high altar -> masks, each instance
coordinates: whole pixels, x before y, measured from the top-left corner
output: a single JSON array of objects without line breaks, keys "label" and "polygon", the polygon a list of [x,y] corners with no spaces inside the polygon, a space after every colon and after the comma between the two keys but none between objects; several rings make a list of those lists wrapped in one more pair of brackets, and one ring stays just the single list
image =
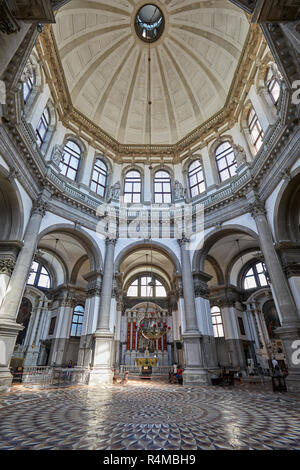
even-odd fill
[{"label": "high altar", "polygon": [[[152,367],[163,366],[167,366],[172,364],[172,353],[171,349],[172,337],[172,332],[169,324],[171,319],[168,315],[168,311],[160,308],[152,303],[149,310],[149,305],[141,304],[131,309],[127,309],[123,318],[125,325],[126,337],[124,337],[122,356],[122,363],[128,366],[136,366],[140,367],[144,365],[151,365]],[[141,327],[143,319],[146,322],[151,319],[151,310],[156,308],[156,318],[158,323],[164,330],[160,337],[156,338],[149,342],[145,336],[141,333]]]}]

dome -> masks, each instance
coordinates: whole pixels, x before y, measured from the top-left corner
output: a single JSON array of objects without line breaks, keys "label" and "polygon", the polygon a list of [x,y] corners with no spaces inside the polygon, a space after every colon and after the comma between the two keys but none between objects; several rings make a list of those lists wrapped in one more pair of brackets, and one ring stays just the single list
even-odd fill
[{"label": "dome", "polygon": [[160,13],[153,19],[162,18],[163,26],[150,45],[137,34],[136,19],[139,12],[144,12],[145,1],[125,0],[99,0],[95,1],[73,0],[57,12],[54,33],[70,96],[74,107],[107,134],[120,143],[128,145],[149,145],[148,96],[149,84],[148,61],[149,49],[151,56],[151,99],[152,103],[151,138],[152,144],[163,145],[174,145],[224,107],[247,39],[249,23],[245,13],[228,1],[167,0],[151,2],[150,6],[157,7]]}]

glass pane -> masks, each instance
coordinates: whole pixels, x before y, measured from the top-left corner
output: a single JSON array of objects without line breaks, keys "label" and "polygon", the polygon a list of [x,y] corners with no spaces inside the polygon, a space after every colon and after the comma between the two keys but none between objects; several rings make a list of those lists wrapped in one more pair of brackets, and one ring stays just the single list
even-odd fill
[{"label": "glass pane", "polygon": [[268,284],[266,278],[267,277],[263,274],[259,274],[259,279],[261,287],[262,286],[267,286]]}]

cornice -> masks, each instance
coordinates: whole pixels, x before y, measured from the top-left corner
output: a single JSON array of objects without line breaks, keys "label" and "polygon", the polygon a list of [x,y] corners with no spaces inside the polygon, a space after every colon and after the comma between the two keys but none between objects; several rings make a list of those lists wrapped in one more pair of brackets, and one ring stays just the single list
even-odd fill
[{"label": "cornice", "polygon": [[[37,52],[42,63],[49,87],[62,123],[68,128],[74,130],[85,139],[92,141],[94,145],[100,149],[106,148],[112,153],[111,157],[117,161],[123,161],[123,157],[131,160],[141,158],[145,160],[149,155],[149,145],[125,145],[118,142],[85,116],[73,106],[65,77],[53,31],[52,25],[46,25],[36,44]],[[242,102],[245,98],[245,88],[249,89],[252,84],[248,74],[253,75],[253,61],[249,60],[249,56],[254,57],[258,52],[262,54],[266,46],[262,32],[258,25],[251,25],[246,42],[237,67],[235,75],[224,108],[194,130],[174,145],[151,145],[151,160],[155,163],[161,160],[161,155],[171,158],[173,162],[178,161],[178,155],[188,150],[194,145],[207,138],[210,134],[214,134],[216,127],[227,125],[228,130],[237,121]]]}]

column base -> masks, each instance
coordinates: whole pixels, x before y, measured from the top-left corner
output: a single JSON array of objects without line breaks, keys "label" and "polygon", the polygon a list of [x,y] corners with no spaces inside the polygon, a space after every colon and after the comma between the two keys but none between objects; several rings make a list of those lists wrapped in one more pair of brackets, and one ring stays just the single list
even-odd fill
[{"label": "column base", "polygon": [[183,373],[183,384],[186,385],[207,385],[209,384],[207,371],[203,369],[196,369],[188,368],[190,369],[185,369]]},{"label": "column base", "polygon": [[9,392],[12,381],[12,376],[9,369],[10,365],[11,358],[13,353],[16,340],[18,334],[20,330],[23,330],[23,326],[14,322],[9,319],[1,318],[0,321],[0,393]]},{"label": "column base", "polygon": [[89,385],[91,386],[100,385],[107,385],[107,384],[111,385],[113,382],[113,373],[111,369],[109,368],[105,369],[99,368],[93,368],[90,373]]},{"label": "column base", "polygon": [[293,392],[300,392],[300,321],[298,321],[288,324],[283,324],[281,327],[277,328],[276,332],[281,340],[282,341],[285,352],[286,361],[288,366],[288,375],[286,379],[287,390]]},{"label": "column base", "polygon": [[3,370],[0,369],[0,394],[9,392],[12,382],[13,377],[11,373],[6,369],[3,368]]},{"label": "column base", "polygon": [[94,351],[93,367],[91,371],[90,376],[89,385],[93,385],[112,384],[112,379],[113,375],[112,368],[112,364],[113,360],[112,356],[113,346],[113,335],[110,331],[104,330],[105,331],[97,330],[94,335],[95,342]]}]

